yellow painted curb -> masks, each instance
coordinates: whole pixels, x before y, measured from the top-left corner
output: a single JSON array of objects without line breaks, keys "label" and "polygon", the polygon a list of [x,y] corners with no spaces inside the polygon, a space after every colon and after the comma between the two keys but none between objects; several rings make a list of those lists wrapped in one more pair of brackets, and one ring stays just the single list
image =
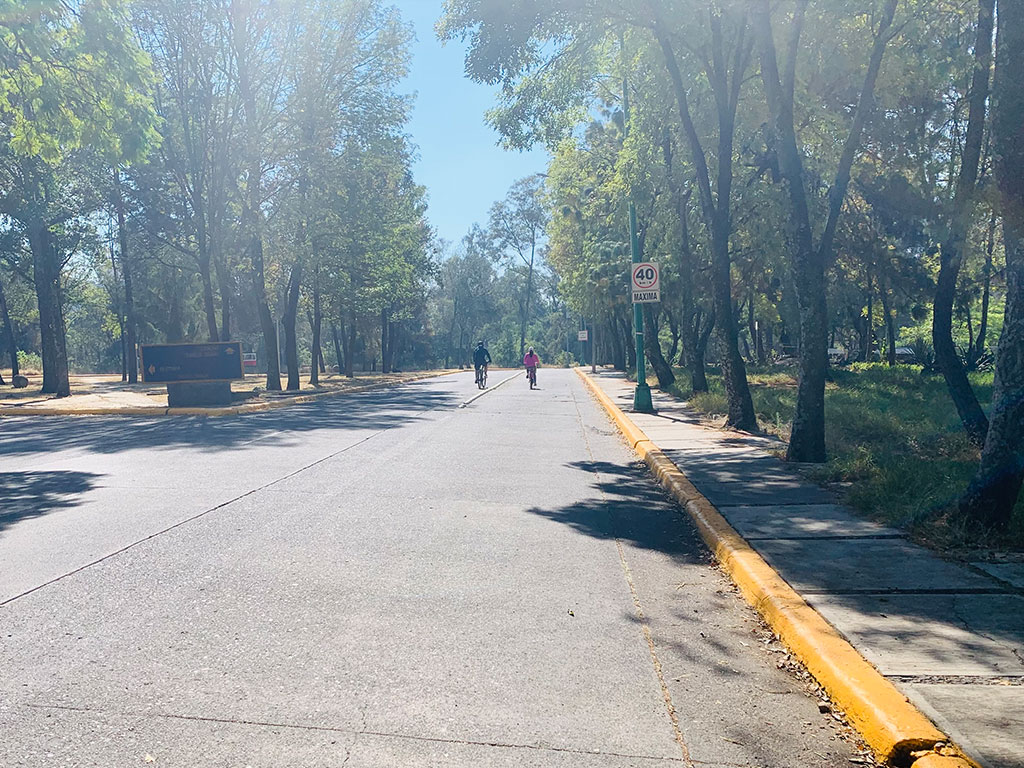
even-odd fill
[{"label": "yellow painted curb", "polygon": [[932,752],[915,760],[912,764],[912,768],[978,768],[976,764],[960,756],[945,756]]},{"label": "yellow painted curb", "polygon": [[[612,418],[628,442],[693,519],[704,541],[745,597],[823,687],[876,754],[888,764],[907,765],[913,762],[914,768],[955,768],[975,765],[961,756],[946,758],[931,751],[951,741],[814,609],[768,564],[693,485],[682,472],[580,368],[575,371]],[[923,761],[939,758],[961,760],[957,763]]]},{"label": "yellow painted curb", "polygon": [[42,407],[23,410],[0,407],[0,417],[65,416],[69,417],[86,416],[184,416],[211,417],[233,416],[278,409],[313,402],[323,398],[335,397],[398,386],[439,377],[466,372],[461,370],[450,370],[394,381],[373,383],[341,390],[284,397],[278,400],[243,403],[239,405],[207,408],[195,407],[172,408],[163,406],[119,408],[91,408],[63,409]]}]

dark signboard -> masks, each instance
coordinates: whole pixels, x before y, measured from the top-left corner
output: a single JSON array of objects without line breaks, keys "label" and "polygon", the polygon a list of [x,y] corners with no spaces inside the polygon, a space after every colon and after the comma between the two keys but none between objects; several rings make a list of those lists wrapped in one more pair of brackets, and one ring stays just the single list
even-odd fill
[{"label": "dark signboard", "polygon": [[210,381],[223,381],[243,378],[241,342],[219,342],[217,343],[149,345],[140,345],[140,364],[144,383],[154,383]]}]

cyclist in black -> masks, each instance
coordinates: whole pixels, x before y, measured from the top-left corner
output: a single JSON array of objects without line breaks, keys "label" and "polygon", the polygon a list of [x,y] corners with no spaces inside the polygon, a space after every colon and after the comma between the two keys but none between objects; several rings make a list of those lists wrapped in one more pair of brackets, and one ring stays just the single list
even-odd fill
[{"label": "cyclist in black", "polygon": [[480,380],[482,370],[484,366],[488,365],[492,362],[490,354],[481,339],[478,343],[476,348],[473,353],[473,361],[476,373],[476,381]]}]

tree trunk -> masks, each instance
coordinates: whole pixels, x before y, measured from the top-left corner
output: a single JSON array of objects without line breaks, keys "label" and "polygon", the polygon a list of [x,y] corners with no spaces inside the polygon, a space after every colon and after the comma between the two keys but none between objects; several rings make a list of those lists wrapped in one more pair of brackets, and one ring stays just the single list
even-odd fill
[{"label": "tree trunk", "polygon": [[1007,290],[1003,328],[998,345],[991,417],[978,470],[960,504],[960,512],[970,520],[983,526],[1004,529],[1008,526],[1024,479],[1024,147],[1020,127],[1024,122],[1024,82],[1019,73],[1019,64],[1024,58],[1024,2],[1003,0],[999,6],[992,126],[994,167],[1000,198],[1006,258],[1006,276]]},{"label": "tree trunk", "polygon": [[118,229],[121,269],[124,286],[124,323],[125,365],[128,383],[133,384],[138,383],[137,339],[132,278],[132,261],[130,257],[123,192],[119,170],[115,167],[113,172],[115,192],[115,205]]},{"label": "tree trunk", "polygon": [[663,305],[662,311],[667,319],[671,338],[671,342],[667,356],[668,360],[673,361],[677,359],[680,354],[680,348],[681,334],[678,320],[673,312]]},{"label": "tree trunk", "polygon": [[266,387],[268,391],[281,391],[280,372],[280,354],[277,329],[267,298],[262,232],[263,175],[262,136],[257,112],[255,87],[251,70],[251,60],[253,41],[248,38],[252,8],[242,3],[230,2],[232,41],[238,90],[242,107],[245,157],[243,165],[246,171],[242,213],[243,231],[249,240],[248,248],[252,271],[254,295],[266,350],[267,364],[267,378]]},{"label": "tree trunk", "polygon": [[709,387],[706,372],[706,352],[710,337],[715,325],[715,317],[713,313],[706,316],[703,327],[701,327],[701,317],[702,313],[698,313],[695,323],[695,329],[693,345],[693,353],[690,360],[691,388],[695,392],[709,392]]},{"label": "tree trunk", "polygon": [[953,257],[952,247],[942,249],[944,253],[941,259],[946,268],[941,267],[933,307],[933,341],[936,363],[945,378],[948,390],[969,438],[977,445],[983,444],[988,426],[988,422],[970,382],[965,368],[956,349],[952,336],[952,319],[957,277],[962,260],[961,256]]},{"label": "tree trunk", "polygon": [[758,321],[756,325],[756,347],[758,364],[762,366],[767,363],[767,357],[764,342],[764,332],[761,321]]},{"label": "tree trunk", "polygon": [[268,391],[281,391],[280,355],[276,325],[266,297],[266,290],[262,239],[258,232],[250,234],[250,257],[253,273],[253,286],[266,353],[267,365],[266,387]]},{"label": "tree trunk", "polygon": [[61,259],[48,226],[43,222],[36,222],[28,228],[28,237],[33,258],[34,280],[38,302],[43,368],[43,381],[42,392],[62,397],[70,396],[70,386],[61,290]]},{"label": "tree trunk", "polygon": [[230,271],[222,258],[213,258],[217,278],[221,305],[221,318],[220,339],[225,342],[231,340],[230,320],[231,312],[231,282]]},{"label": "tree trunk", "polygon": [[356,334],[355,320],[354,316],[350,315],[348,325],[347,334],[343,328],[343,333],[345,360],[345,374],[347,378],[354,378],[354,366],[353,351],[355,346]]},{"label": "tree trunk", "polygon": [[333,343],[336,355],[337,369],[339,375],[342,375],[345,371],[345,358],[343,355],[341,343],[336,323],[332,320],[330,324],[332,333]]},{"label": "tree trunk", "polygon": [[988,426],[988,421],[967,376],[967,372],[957,352],[952,335],[952,319],[958,279],[967,245],[967,237],[976,191],[982,147],[992,54],[993,13],[995,0],[979,0],[978,20],[974,50],[974,69],[969,97],[968,123],[960,169],[948,224],[948,231],[940,252],[940,268],[933,307],[933,340],[936,362],[946,381],[947,387],[969,438],[977,445],[983,444]]},{"label": "tree trunk", "polygon": [[313,312],[311,318],[312,352],[312,359],[310,377],[310,385],[319,386],[319,375],[324,367],[321,343],[322,315],[319,281],[319,268],[314,270],[313,293]]},{"label": "tree trunk", "polygon": [[666,390],[675,383],[675,377],[669,364],[663,354],[659,338],[657,319],[654,308],[650,305],[643,305],[645,345],[645,356],[650,363],[656,374],[661,389]]},{"label": "tree trunk", "polygon": [[624,321],[622,317],[617,318],[619,336],[624,349],[626,366],[631,370],[635,370],[637,367],[636,346],[631,323],[628,320]]},{"label": "tree trunk", "polygon": [[454,333],[458,315],[458,292],[453,300],[452,321],[449,330],[444,367],[447,369],[451,367],[450,363],[453,356]]},{"label": "tree trunk", "polygon": [[[689,235],[688,212],[691,193],[681,190],[673,169],[674,155],[671,134],[666,129],[662,143],[663,160],[679,224],[680,245],[678,259],[678,265],[680,280],[680,303],[682,318],[683,349],[681,357],[684,365],[689,365],[693,355],[693,348],[699,329],[694,325],[699,323],[699,313],[695,308],[693,284],[693,253]],[[680,335],[673,326],[673,348],[669,359],[675,358],[676,340]]]},{"label": "tree trunk", "polygon": [[867,277],[866,315],[864,321],[864,332],[862,338],[861,361],[865,363],[871,362],[871,355],[874,339],[873,314],[874,309],[873,304],[873,278],[869,270]]},{"label": "tree trunk", "polygon": [[896,354],[896,344],[895,321],[891,307],[888,282],[884,280],[879,285],[886,327],[887,341],[887,363],[890,367],[894,367],[897,363]]},{"label": "tree trunk", "polygon": [[824,394],[828,360],[825,266],[831,258],[836,229],[849,183],[851,170],[866,121],[874,106],[874,92],[898,0],[886,0],[873,45],[850,130],[847,136],[829,195],[828,215],[818,248],[814,247],[809,207],[804,180],[803,162],[798,144],[794,111],[795,61],[808,0],[803,0],[797,5],[789,42],[789,59],[784,81],[780,76],[768,0],[754,2],[754,27],[760,41],[763,83],[771,117],[781,175],[786,183],[792,222],[792,267],[800,316],[800,376],[787,461],[822,462],[826,460]]},{"label": "tree trunk", "polygon": [[197,265],[203,289],[203,306],[206,319],[209,341],[214,342],[220,340],[220,335],[217,324],[216,308],[211,273],[211,264],[208,255],[204,255],[201,248],[197,258]]},{"label": "tree trunk", "polygon": [[387,310],[382,308],[380,316],[381,328],[380,327],[381,349],[381,361],[382,373],[390,373],[390,367],[389,363],[390,357],[390,325]]},{"label": "tree trunk", "polygon": [[[730,259],[728,253],[728,239],[720,230],[729,227],[727,223],[717,221],[716,228],[720,233],[712,239],[715,309],[719,334],[725,348],[725,355],[722,361],[722,369],[728,404],[728,414],[726,425],[742,431],[757,431],[758,427],[752,399],[747,380],[745,363],[739,349],[738,336],[738,326],[732,300]],[[722,218],[721,213],[716,219]]]},{"label": "tree trunk", "polygon": [[401,333],[401,322],[390,321],[389,324],[389,359],[388,364],[390,372],[394,373],[398,367],[399,353]]},{"label": "tree trunk", "polygon": [[297,316],[303,267],[303,260],[300,254],[295,260],[290,271],[287,293],[286,309],[284,314],[283,321],[285,332],[285,356],[288,373],[287,386],[287,391],[297,391],[301,388],[297,342]]},{"label": "tree trunk", "polygon": [[181,276],[176,269],[171,276],[171,283],[167,322],[164,329],[168,343],[181,342],[185,336],[182,317]]},{"label": "tree trunk", "polygon": [[732,301],[730,241],[731,231],[731,191],[733,179],[733,149],[737,104],[750,49],[746,16],[742,20],[732,55],[730,80],[722,34],[721,17],[712,9],[711,16],[713,66],[707,74],[713,90],[718,121],[718,165],[714,194],[712,189],[707,159],[689,109],[685,83],[663,21],[656,19],[654,30],[668,69],[683,130],[690,145],[702,210],[711,239],[713,294],[719,332],[725,351],[722,367],[728,400],[727,425],[740,430],[757,431],[757,421],[747,380],[744,361],[739,351],[738,330]]},{"label": "tree trunk", "polygon": [[988,323],[991,295],[991,287],[993,267],[993,257],[995,241],[996,218],[994,214],[990,219],[986,250],[986,255],[983,273],[983,290],[981,316],[979,326],[979,331],[975,345],[976,353],[979,358],[984,355],[987,338]]},{"label": "tree trunk", "polygon": [[0,282],[0,320],[3,324],[3,328],[4,340],[9,353],[11,363],[12,377],[20,375],[16,341],[14,331],[7,304],[2,282]]},{"label": "tree trunk", "polygon": [[619,371],[625,371],[627,368],[627,364],[625,352],[623,348],[622,339],[617,327],[617,323],[614,316],[608,320],[606,327],[606,331],[603,335],[606,341],[606,345],[610,345],[611,349],[611,356],[613,368]]}]

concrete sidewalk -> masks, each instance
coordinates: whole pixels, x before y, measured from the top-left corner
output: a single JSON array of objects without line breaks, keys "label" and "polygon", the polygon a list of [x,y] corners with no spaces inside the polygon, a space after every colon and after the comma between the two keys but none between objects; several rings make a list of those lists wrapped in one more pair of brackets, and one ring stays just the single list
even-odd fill
[{"label": "concrete sidewalk", "polygon": [[655,390],[656,415],[631,414],[633,385],[620,375],[606,372],[590,377],[674,463],[767,562],[869,661],[984,768],[1024,768],[1024,587],[1019,570],[950,562],[907,540],[900,531],[863,520],[839,504],[830,493],[805,480],[768,452],[771,440],[706,427],[678,400]]}]

